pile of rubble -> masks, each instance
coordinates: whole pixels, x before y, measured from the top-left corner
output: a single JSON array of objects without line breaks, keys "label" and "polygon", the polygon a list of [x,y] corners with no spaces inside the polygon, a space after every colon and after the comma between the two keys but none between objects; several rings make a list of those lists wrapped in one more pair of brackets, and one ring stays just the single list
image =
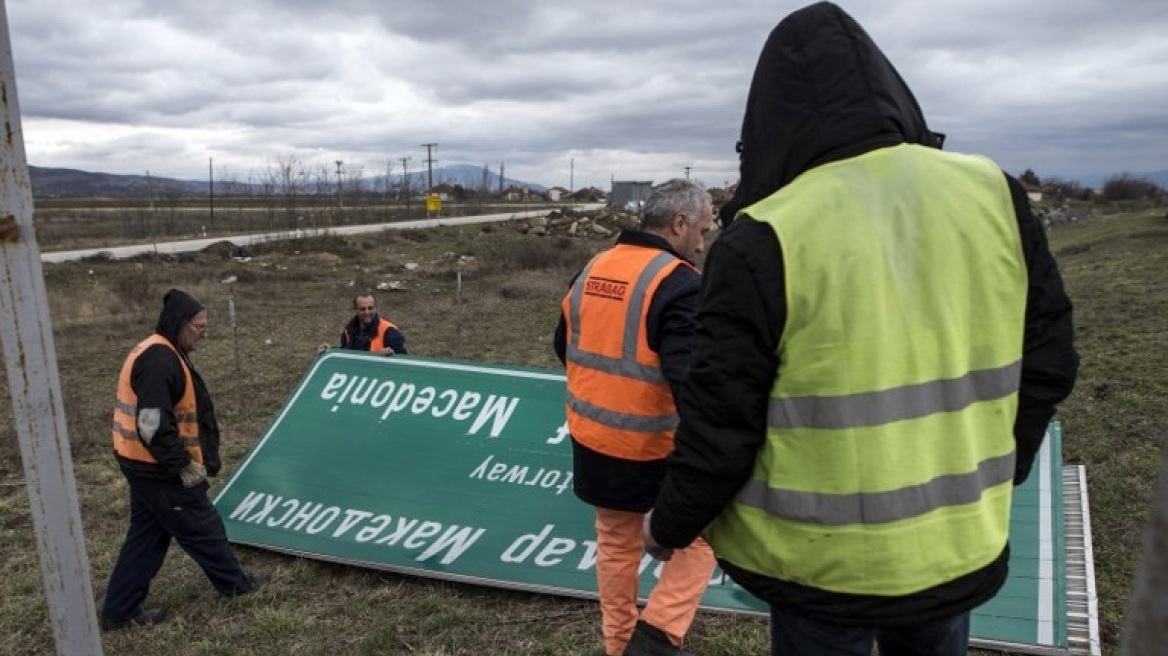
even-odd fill
[{"label": "pile of rubble", "polygon": [[596,210],[583,211],[567,208],[551,212],[547,216],[512,222],[513,227],[523,234],[542,236],[562,236],[603,239],[612,237],[622,229],[637,227],[639,219],[637,213],[607,208]]}]

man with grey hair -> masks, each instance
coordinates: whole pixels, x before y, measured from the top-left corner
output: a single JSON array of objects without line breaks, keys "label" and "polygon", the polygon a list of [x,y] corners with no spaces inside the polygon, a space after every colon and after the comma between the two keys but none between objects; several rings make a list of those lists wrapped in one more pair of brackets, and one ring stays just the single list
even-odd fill
[{"label": "man with grey hair", "polygon": [[676,178],[654,188],[643,206],[639,229],[622,231],[613,247],[597,255],[573,280],[562,304],[562,314],[555,333],[554,348],[567,373],[566,413],[573,451],[575,494],[596,509],[597,552],[596,565],[605,651],[610,656],[681,655],[680,645],[693,619],[715,564],[711,549],[701,539],[672,555],[640,615],[637,610],[643,517],[656,501],[678,421],[674,398],[688,369],[701,277],[692,260],[701,251],[713,217],[710,195],[698,184]]}]

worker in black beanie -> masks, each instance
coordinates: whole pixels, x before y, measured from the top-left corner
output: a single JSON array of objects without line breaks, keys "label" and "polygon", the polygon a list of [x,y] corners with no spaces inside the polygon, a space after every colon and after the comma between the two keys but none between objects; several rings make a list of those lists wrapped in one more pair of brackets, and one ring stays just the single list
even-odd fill
[{"label": "worker in black beanie", "polygon": [[115,455],[130,489],[130,526],[107,587],[100,625],[105,631],[160,622],[165,616],[163,608],[143,609],[150,583],[161,567],[172,538],[198,563],[219,593],[226,598],[256,591],[270,580],[269,574],[244,572],[229,545],[223,520],[209,498],[208,476],[216,476],[220,470],[218,421],[207,387],[188,357],[207,336],[208,320],[206,308],[192,296],[174,288],[166,293],[154,333],[132,349],[120,370],[112,434]]}]

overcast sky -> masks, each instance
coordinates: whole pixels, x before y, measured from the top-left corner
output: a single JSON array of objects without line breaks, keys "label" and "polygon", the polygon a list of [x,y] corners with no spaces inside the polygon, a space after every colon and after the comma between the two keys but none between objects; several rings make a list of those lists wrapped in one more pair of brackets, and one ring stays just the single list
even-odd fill
[{"label": "overcast sky", "polygon": [[[26,152],[31,165],[204,180],[212,158],[216,177],[245,178],[293,155],[310,167],[362,166],[366,175],[401,170],[404,156],[413,172],[425,167],[425,142],[438,143],[434,164],[505,165],[507,177],[547,185],[609,187],[609,180],[662,180],[686,174],[717,187],[737,179],[736,142],[750,79],[765,37],[784,15],[806,4],[769,1],[613,0],[431,0],[423,3],[388,0],[6,0]],[[914,91],[932,128],[949,134],[945,149],[986,154],[1015,175],[1030,167],[1041,176],[1072,177],[1168,169],[1168,0],[857,0],[838,2],[872,34]]]}]

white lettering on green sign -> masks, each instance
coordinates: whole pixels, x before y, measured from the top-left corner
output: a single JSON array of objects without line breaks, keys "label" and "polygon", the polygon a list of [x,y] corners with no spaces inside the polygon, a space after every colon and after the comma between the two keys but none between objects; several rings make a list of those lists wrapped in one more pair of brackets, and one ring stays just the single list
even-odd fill
[{"label": "white lettering on green sign", "polygon": [[555,435],[547,439],[546,443],[551,445],[558,444],[564,441],[570,434],[566,420],[556,431]]},{"label": "white lettering on green sign", "polygon": [[340,540],[354,529],[360,527],[351,538],[357,542],[388,546],[400,546],[405,549],[421,551],[415,559],[421,563],[442,554],[439,562],[445,565],[454,562],[485,533],[485,529],[413,518],[397,517],[356,509],[348,509],[253,491],[249,491],[247,495],[230,513],[229,518],[242,522],[315,535],[335,526],[330,537]]},{"label": "white lettering on green sign", "polygon": [[431,385],[419,389],[414,383],[404,383],[364,376],[354,376],[338,372],[333,374],[321,391],[320,399],[334,403],[330,411],[337,412],[342,406],[365,407],[381,410],[380,421],[385,421],[391,414],[407,411],[414,415],[427,415],[439,419],[448,417],[454,421],[465,422],[474,418],[466,434],[474,435],[488,425],[490,437],[497,438],[503,431],[519,403],[520,398],[490,394],[484,399],[482,393],[476,391],[448,389],[440,391]]},{"label": "white lettering on green sign", "polygon": [[541,467],[536,468],[525,465],[511,464],[494,460],[494,456],[488,456],[469,474],[468,478],[493,482],[500,482],[533,487],[537,486],[544,489],[555,489],[558,495],[571,488],[573,475],[572,471]]},{"label": "white lettering on green sign", "polygon": [[[575,564],[576,569],[583,571],[595,567],[597,548],[595,540],[577,540],[565,537],[556,537],[551,535],[556,525],[547,523],[539,533],[521,535],[501,554],[500,560],[507,563],[522,563],[529,561],[538,567],[552,567],[564,561],[564,556],[578,552],[579,561]],[[638,570],[641,574],[656,561],[646,553],[642,557]],[[654,575],[659,576],[661,563]]]}]

